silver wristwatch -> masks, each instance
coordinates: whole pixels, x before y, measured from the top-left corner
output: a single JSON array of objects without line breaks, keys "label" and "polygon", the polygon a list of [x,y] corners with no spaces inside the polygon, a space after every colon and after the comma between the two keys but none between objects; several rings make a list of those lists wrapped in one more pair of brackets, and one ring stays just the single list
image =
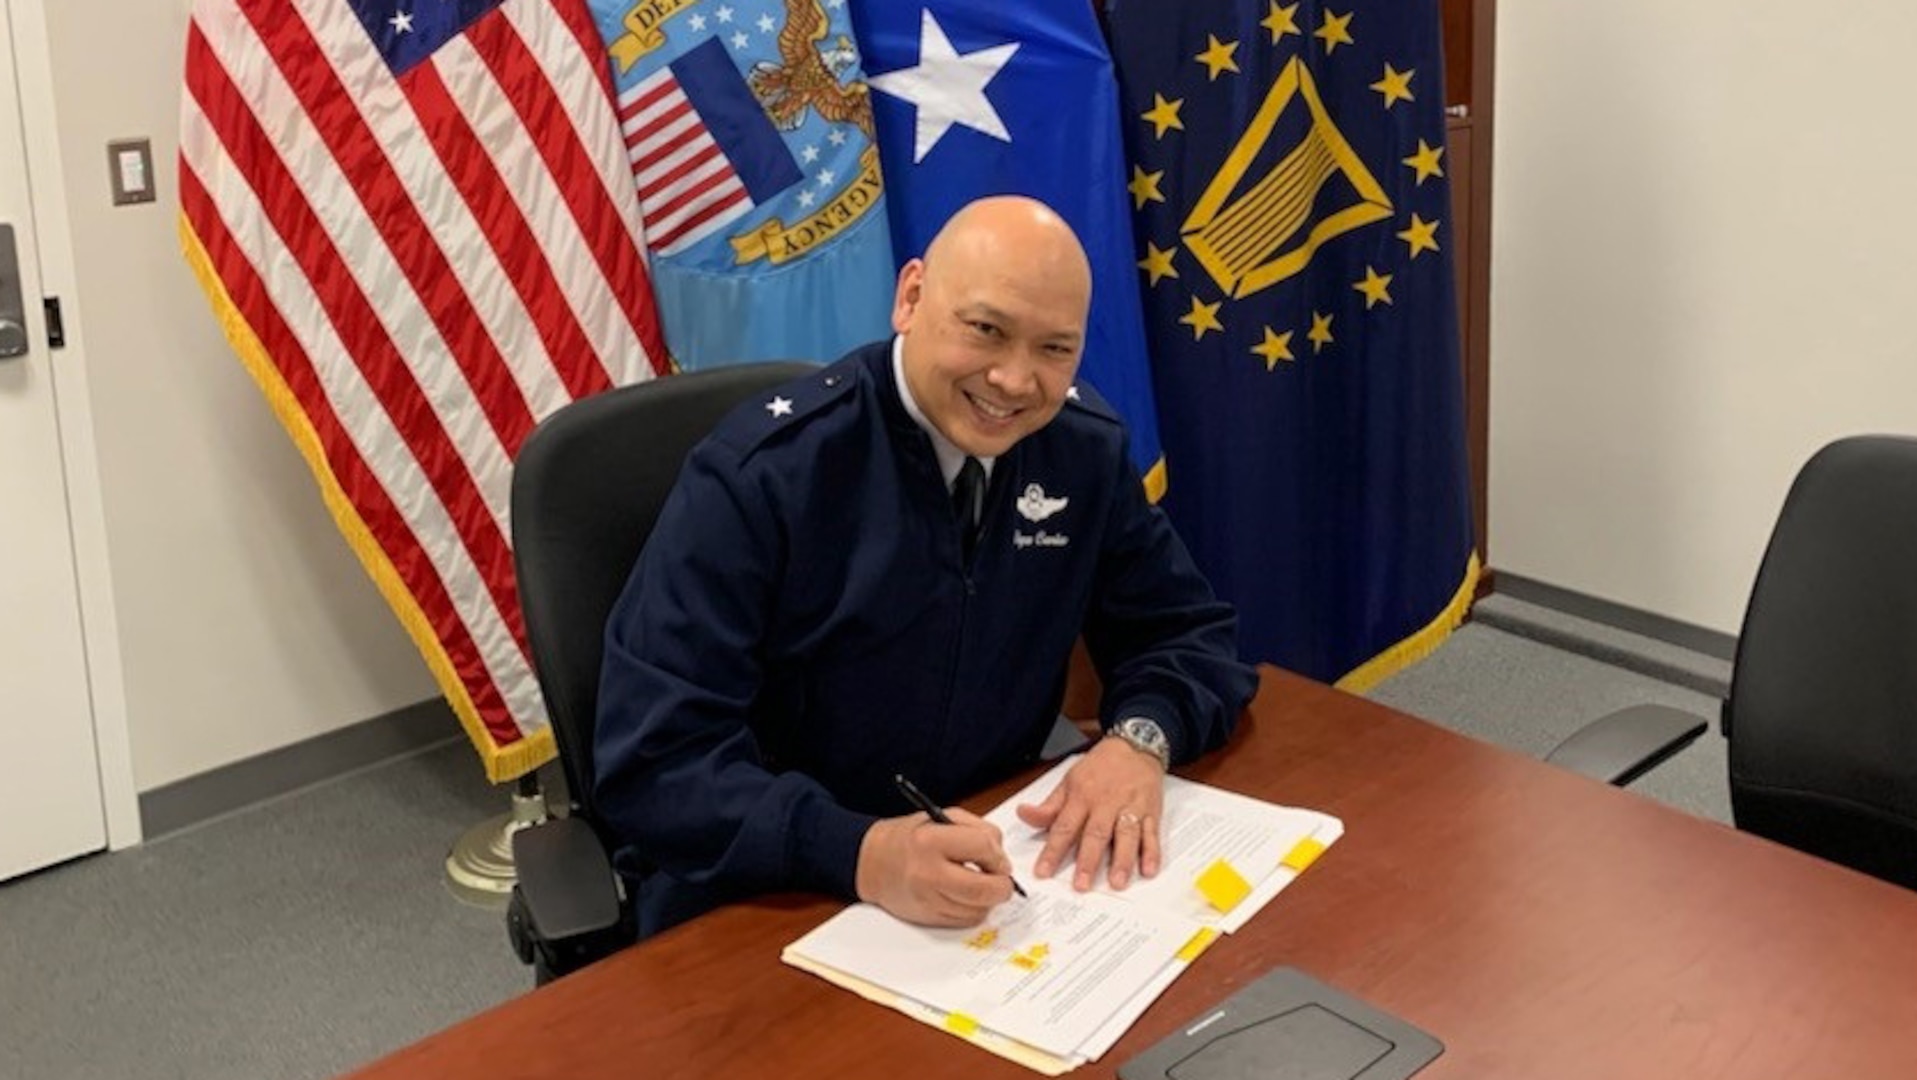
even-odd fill
[{"label": "silver wristwatch", "polygon": [[1163,768],[1169,769],[1171,750],[1170,743],[1162,728],[1153,720],[1138,715],[1121,720],[1111,729],[1110,734],[1126,743],[1133,748],[1154,757]]}]

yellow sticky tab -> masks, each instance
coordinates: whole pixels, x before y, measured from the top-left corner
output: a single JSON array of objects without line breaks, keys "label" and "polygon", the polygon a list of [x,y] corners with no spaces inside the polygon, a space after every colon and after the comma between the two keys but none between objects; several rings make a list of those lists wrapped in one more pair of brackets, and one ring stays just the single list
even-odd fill
[{"label": "yellow sticky tab", "polygon": [[1179,961],[1188,962],[1194,960],[1206,950],[1219,935],[1217,928],[1206,927],[1199,929],[1177,953],[1176,957]]},{"label": "yellow sticky tab", "polygon": [[961,1013],[949,1013],[944,1021],[946,1029],[963,1037],[971,1038],[978,1032],[980,1025],[976,1019]]},{"label": "yellow sticky tab", "polygon": [[1197,888],[1210,904],[1221,912],[1228,913],[1247,897],[1253,889],[1250,883],[1224,859],[1218,859],[1195,880]]},{"label": "yellow sticky tab", "polygon": [[1311,865],[1326,849],[1326,844],[1311,838],[1300,840],[1281,861],[1281,865],[1301,873]]}]

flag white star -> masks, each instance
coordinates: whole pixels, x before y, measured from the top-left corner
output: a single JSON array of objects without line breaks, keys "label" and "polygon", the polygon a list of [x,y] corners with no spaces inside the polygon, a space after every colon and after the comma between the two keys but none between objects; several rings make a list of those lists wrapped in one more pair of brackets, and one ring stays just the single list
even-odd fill
[{"label": "flag white star", "polygon": [[413,32],[413,14],[406,12],[398,12],[388,21],[396,33],[403,34]]},{"label": "flag white star", "polygon": [[828,140],[835,146],[844,146],[847,136],[843,129],[835,128],[828,134]]},{"label": "flag white star", "polygon": [[762,15],[757,21],[756,25],[761,32],[769,34],[775,29],[776,23],[769,15]]},{"label": "flag white star", "polygon": [[743,50],[749,46],[749,38],[744,32],[735,32],[731,38],[731,42],[735,49]]},{"label": "flag white star", "polygon": [[706,27],[706,21],[703,15],[694,13],[688,20],[690,28],[695,32],[703,32]]},{"label": "flag white star", "polygon": [[764,406],[774,418],[785,417],[791,415],[794,402],[781,396],[777,396]]},{"label": "flag white star", "polygon": [[921,161],[955,123],[1009,143],[1012,139],[1003,122],[983,91],[1019,48],[1017,41],[987,48],[960,56],[929,9],[922,12],[919,62],[916,66],[867,77],[867,85],[913,104],[917,110],[914,163]]},{"label": "flag white star", "polygon": [[816,201],[816,195],[811,189],[803,189],[797,197],[798,201],[802,207],[809,209]]},{"label": "flag white star", "polygon": [[731,23],[735,10],[728,6],[722,6],[717,9],[716,14],[719,22],[724,23]]},{"label": "flag white star", "polygon": [[810,164],[816,161],[820,152],[816,145],[807,145],[801,149],[801,155],[805,164]]},{"label": "flag white star", "polygon": [[822,187],[829,187],[836,179],[835,171],[829,170],[821,170],[817,177],[818,184]]}]

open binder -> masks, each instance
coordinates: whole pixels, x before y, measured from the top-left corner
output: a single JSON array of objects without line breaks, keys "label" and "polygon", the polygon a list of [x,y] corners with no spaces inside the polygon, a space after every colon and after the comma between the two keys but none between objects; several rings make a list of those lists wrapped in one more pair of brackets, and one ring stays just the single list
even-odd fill
[{"label": "open binder", "polygon": [[1285,807],[1174,777],[1165,779],[1161,872],[1118,893],[1102,880],[1090,893],[1074,892],[1068,867],[1044,881],[1029,874],[1045,839],[1016,818],[1016,805],[1041,802],[1076,761],[1069,758],[985,815],[1004,832],[1007,852],[1030,896],[1001,905],[980,928],[940,929],[909,925],[872,905],[856,903],[786,947],[783,961],[1046,1075],[1058,1075],[1103,1055],[1183,971],[1220,937],[1237,930],[1310,866],[1344,831],[1339,819],[1316,811]]}]

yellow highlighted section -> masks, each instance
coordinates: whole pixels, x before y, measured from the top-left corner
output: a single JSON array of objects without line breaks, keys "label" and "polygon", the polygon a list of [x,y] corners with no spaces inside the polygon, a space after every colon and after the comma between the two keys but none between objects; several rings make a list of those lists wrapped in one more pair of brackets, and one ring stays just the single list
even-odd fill
[{"label": "yellow highlighted section", "polygon": [[961,1013],[949,1013],[946,1018],[944,1025],[946,1029],[963,1037],[969,1038],[975,1036],[979,1030],[980,1024],[976,1019]]},{"label": "yellow highlighted section", "polygon": [[1281,865],[1298,872],[1304,872],[1326,849],[1326,845],[1318,840],[1306,838],[1293,847],[1281,861]]},{"label": "yellow highlighted section", "polygon": [[1206,950],[1220,935],[1216,928],[1206,927],[1197,931],[1193,936],[1176,954],[1176,960],[1189,963],[1194,960]]},{"label": "yellow highlighted section", "polygon": [[1224,859],[1218,859],[1197,878],[1196,885],[1199,891],[1212,906],[1221,912],[1228,913],[1247,897],[1252,891],[1252,885]]}]

